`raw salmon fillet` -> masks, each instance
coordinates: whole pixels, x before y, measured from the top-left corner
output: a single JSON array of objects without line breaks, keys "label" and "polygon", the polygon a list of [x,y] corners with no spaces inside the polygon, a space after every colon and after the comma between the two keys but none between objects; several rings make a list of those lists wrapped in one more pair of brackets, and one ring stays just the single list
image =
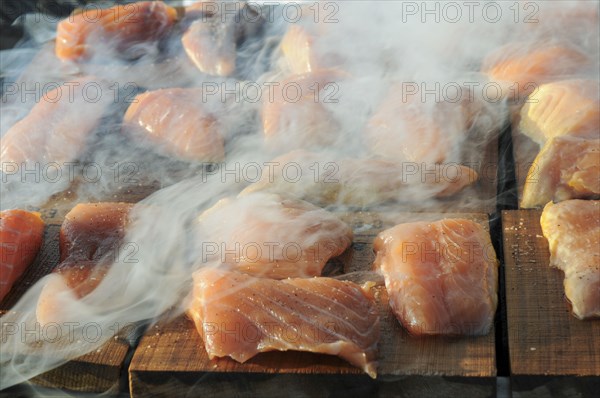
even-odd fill
[{"label": "raw salmon fillet", "polygon": [[[0,157],[2,161],[2,171],[11,163],[29,170],[35,167],[42,169],[50,163],[57,163],[62,168],[65,163],[74,161],[83,153],[87,140],[98,124],[107,107],[113,99],[113,93],[104,82],[88,77],[68,82],[46,93],[39,102],[34,105],[29,114],[10,128],[2,138],[0,142]],[[97,92],[101,93],[96,100],[89,100],[95,98]]]},{"label": "raw salmon fillet", "polygon": [[[280,194],[322,205],[339,203],[344,205],[367,206],[390,202],[410,202],[452,196],[478,180],[478,175],[474,170],[458,164],[446,165],[431,165],[426,171],[421,169],[419,164],[404,164],[387,159],[371,158],[339,158],[334,154],[322,154],[301,150],[295,150],[271,160],[272,170],[265,168],[260,179],[243,190],[242,195],[260,191]],[[285,177],[284,167],[291,164],[301,167],[301,178],[297,181]]]},{"label": "raw salmon fillet", "polygon": [[20,210],[14,210],[0,211],[0,302],[7,295],[14,283],[34,260],[41,247],[45,225],[39,213]]},{"label": "raw salmon fillet", "polygon": [[325,105],[328,101],[335,100],[335,93],[338,88],[338,82],[345,77],[342,72],[331,70],[322,70],[309,73],[290,76],[278,83],[272,90],[272,95],[265,95],[262,102],[261,116],[264,135],[266,143],[272,148],[290,150],[300,148],[321,147],[332,144],[339,139],[340,127],[334,116]]},{"label": "raw salmon fillet", "polygon": [[[264,279],[213,268],[204,268],[194,274],[193,300],[187,310],[204,342],[209,358],[228,356],[242,363],[262,352],[291,350],[336,355],[364,371],[372,378],[376,378],[376,360],[379,335],[379,313],[373,301],[358,284],[328,278],[290,279],[279,281]],[[230,333],[235,329],[240,333]]]},{"label": "raw salmon fillet", "polygon": [[600,317],[600,201],[569,200],[556,204],[550,202],[544,208],[540,221],[544,237],[548,238],[550,253],[550,265],[564,271],[565,275],[564,283],[565,295],[571,304],[573,315],[580,319]]},{"label": "raw salmon fillet", "polygon": [[530,168],[524,186],[520,205],[523,208],[541,207],[550,201],[561,201],[569,199],[583,199],[600,197],[600,139],[589,139],[566,136],[558,136],[547,141],[535,159]]},{"label": "raw salmon fillet", "polygon": [[220,161],[224,159],[224,134],[216,116],[207,109],[207,104],[203,103],[202,89],[169,88],[146,92],[137,96],[124,115],[123,130],[136,138],[149,143],[156,148],[158,152],[184,160],[201,162]]},{"label": "raw salmon fillet", "polygon": [[567,80],[545,84],[529,96],[525,105],[521,108],[519,129],[524,134],[541,145],[549,139],[560,135],[569,135],[592,138],[600,137],[600,86],[598,81],[584,80]]},{"label": "raw salmon fillet", "polygon": [[332,214],[307,202],[282,198],[277,195],[262,193],[254,193],[233,199],[229,198],[223,199],[202,214],[199,219],[200,241],[204,242],[203,262],[218,265],[223,265],[234,270],[256,276],[278,279],[293,277],[304,277],[319,276],[328,260],[343,253],[351,243],[353,236],[351,228]]},{"label": "raw salmon fillet", "polygon": [[517,42],[510,43],[495,50],[484,59],[482,66],[482,72],[488,75],[490,80],[500,84],[502,91],[501,96],[514,100],[523,99],[542,84],[555,80],[562,80],[566,77],[573,76],[580,72],[589,66],[589,58],[574,46],[566,43],[540,42]]},{"label": "raw salmon fillet", "polygon": [[107,51],[110,56],[114,55],[126,58],[133,58],[142,54],[140,44],[159,39],[167,33],[177,18],[177,11],[159,1],[146,1],[123,5],[119,5],[104,9],[94,8],[75,13],[60,22],[57,27],[57,32],[55,52],[57,57],[64,60],[78,60],[88,58],[97,53]]},{"label": "raw salmon fillet", "polygon": [[420,94],[412,95],[406,95],[405,90],[399,85],[394,85],[369,121],[365,131],[365,143],[374,155],[405,162],[425,162],[431,165],[456,160],[457,154],[469,128],[469,109],[461,102],[424,102]]},{"label": "raw salmon fillet", "polygon": [[60,231],[60,255],[61,261],[53,272],[63,278],[53,280],[42,289],[38,303],[36,314],[39,322],[43,324],[54,321],[55,315],[60,312],[59,305],[54,299],[57,294],[68,288],[73,294],[75,298],[82,298],[94,290],[103,279],[116,258],[115,254],[122,242],[129,219],[128,215],[134,204],[113,202],[93,203],[78,204],[66,215]]},{"label": "raw salmon fillet", "polygon": [[486,335],[492,325],[497,304],[498,262],[488,232],[478,223],[464,219],[446,219],[435,222],[417,222],[397,225],[380,233],[374,241],[374,250],[378,253],[373,266],[383,273],[391,307],[399,321],[412,335],[436,335],[440,334],[457,335]]}]

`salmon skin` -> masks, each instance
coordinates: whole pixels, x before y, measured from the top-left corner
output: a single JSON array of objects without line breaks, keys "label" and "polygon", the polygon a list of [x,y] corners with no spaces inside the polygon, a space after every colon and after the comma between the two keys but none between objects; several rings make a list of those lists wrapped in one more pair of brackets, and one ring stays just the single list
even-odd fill
[{"label": "salmon skin", "polygon": [[47,92],[33,107],[28,115],[11,127],[2,138],[0,142],[0,156],[2,160],[2,170],[12,163],[16,166],[30,169],[34,167],[42,168],[49,163],[57,163],[62,167],[65,163],[74,161],[83,153],[86,143],[99,123],[105,111],[113,99],[113,94],[104,81],[89,77],[75,79]]},{"label": "salmon skin", "polygon": [[146,1],[122,5],[118,5],[104,9],[94,8],[83,10],[68,17],[58,24],[55,51],[57,57],[63,60],[82,60],[87,59],[97,54],[122,57],[123,58],[135,58],[142,55],[141,43],[154,41],[164,36],[170,29],[177,19],[177,11],[159,1]]},{"label": "salmon skin", "polygon": [[217,120],[217,116],[208,110],[208,105],[203,102],[203,94],[201,89],[170,88],[146,92],[138,95],[129,107],[124,117],[123,130],[135,138],[151,144],[159,152],[186,161],[209,162],[216,162],[224,159],[224,137],[223,128]]},{"label": "salmon skin", "polygon": [[548,240],[550,252],[550,266],[555,267],[563,271],[565,275],[564,284],[565,294],[571,305],[574,316],[580,319],[600,317],[600,201],[570,200],[555,204],[551,202],[544,207],[540,221],[543,234]]},{"label": "salmon skin", "polygon": [[484,335],[488,333],[492,325],[497,304],[498,262],[487,231],[478,223],[464,219],[445,219],[440,221],[399,224],[380,233],[374,241],[374,249],[377,254],[374,265],[384,276],[391,307],[399,321],[412,335]]},{"label": "salmon skin", "polygon": [[456,164],[448,165],[428,165],[427,170],[421,170],[422,164],[403,164],[390,159],[374,158],[338,158],[339,155],[296,150],[272,159],[271,164],[280,166],[294,163],[302,168],[301,179],[293,182],[285,178],[282,173],[265,170],[262,174],[260,180],[250,185],[242,191],[241,195],[257,192],[270,192],[308,201],[320,205],[338,204],[367,207],[388,202],[411,202],[448,197],[456,194],[478,180],[478,173],[468,167]]},{"label": "salmon skin", "polygon": [[559,136],[567,135],[590,138],[598,138],[600,133],[600,86],[598,81],[577,79],[549,83],[541,86],[529,96],[525,105],[521,108],[519,130],[538,144],[543,145],[548,139]]},{"label": "salmon skin", "polygon": [[350,227],[339,219],[335,215],[304,201],[284,198],[278,195],[262,193],[256,193],[240,197],[223,199],[199,216],[198,223],[200,234],[200,240],[203,244],[202,261],[207,264],[213,264],[256,276],[277,279],[292,277],[304,277],[319,276],[328,260],[343,253],[351,244],[353,235]]},{"label": "salmon skin", "polygon": [[533,208],[543,206],[550,201],[561,201],[571,199],[595,199],[600,197],[600,139],[589,139],[565,135],[553,138],[546,142],[530,167],[524,186],[520,204],[521,208]]},{"label": "salmon skin", "polygon": [[372,378],[376,378],[376,360],[379,335],[379,312],[373,300],[355,283],[328,278],[290,279],[280,281],[258,278],[238,273],[207,267],[194,273],[193,299],[187,311],[203,340],[209,358],[228,356],[242,364],[260,352],[291,350],[336,355],[364,371]]},{"label": "salmon skin", "polygon": [[41,218],[39,213],[15,209],[2,211],[0,213],[0,302],[8,294],[15,281],[21,276],[28,266],[32,263],[40,249],[42,243],[45,223]]}]

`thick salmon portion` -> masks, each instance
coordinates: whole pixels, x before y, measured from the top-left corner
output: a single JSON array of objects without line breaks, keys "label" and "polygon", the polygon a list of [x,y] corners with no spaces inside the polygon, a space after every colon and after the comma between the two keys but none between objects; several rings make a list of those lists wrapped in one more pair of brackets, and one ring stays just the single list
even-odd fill
[{"label": "thick salmon portion", "polygon": [[543,206],[550,201],[561,201],[569,199],[577,199],[596,198],[600,197],[600,139],[590,139],[566,136],[558,136],[546,142],[530,167],[524,186],[520,206],[524,208],[531,208]]},{"label": "thick salmon portion", "polygon": [[158,152],[184,160],[201,162],[220,161],[224,159],[224,134],[216,116],[207,110],[208,106],[203,101],[202,89],[171,88],[145,92],[137,96],[124,115],[123,130],[135,138],[149,143],[156,148]]},{"label": "thick salmon portion", "polygon": [[464,219],[447,219],[435,222],[420,222],[400,224],[380,233],[373,243],[377,255],[373,266],[383,273],[392,309],[403,326],[413,335],[432,335],[445,334],[484,335],[488,333],[492,324],[497,304],[498,262],[488,233],[480,224]]},{"label": "thick salmon portion", "polygon": [[[322,154],[301,150],[296,150],[275,158],[271,161],[272,169],[264,170],[259,181],[250,185],[242,191],[242,195],[254,192],[270,192],[305,200],[317,204],[324,205],[336,203],[357,206],[367,206],[390,202],[411,202],[452,196],[477,181],[478,175],[475,171],[465,166],[455,164],[449,165],[431,165],[426,171],[421,164],[403,164],[388,159],[370,158],[339,158],[334,154]],[[299,180],[288,178],[286,173],[291,164],[301,169]]]},{"label": "thick salmon portion", "polygon": [[519,130],[541,145],[550,138],[563,135],[569,135],[596,138],[600,136],[600,86],[598,81],[582,80],[565,80],[542,85],[528,97],[526,104],[521,108]]},{"label": "thick salmon portion", "polygon": [[414,95],[407,95],[404,89],[399,85],[394,85],[377,109],[369,121],[365,131],[365,143],[373,154],[398,161],[415,162],[425,162],[431,164],[454,161],[469,128],[469,110],[463,102],[428,102],[423,100],[420,94]]},{"label": "thick salmon portion", "polygon": [[569,200],[556,204],[549,202],[544,208],[540,221],[543,233],[548,240],[550,251],[550,265],[564,271],[565,275],[564,283],[565,295],[571,304],[573,315],[580,319],[600,317],[600,201]]},{"label": "thick salmon portion", "polygon": [[104,82],[88,77],[68,82],[46,93],[24,118],[11,127],[2,138],[0,142],[0,156],[2,160],[3,170],[11,163],[20,168],[25,166],[29,169],[45,167],[49,163],[57,163],[61,168],[66,163],[76,160],[83,153],[87,141],[91,134],[97,126],[107,107],[113,99],[113,94]]},{"label": "thick salmon portion", "polygon": [[14,283],[31,263],[32,263],[40,249],[43,237],[45,223],[41,218],[39,213],[20,210],[8,210],[0,212],[0,301],[7,295]]},{"label": "thick salmon portion", "polygon": [[255,193],[233,199],[229,198],[223,199],[202,214],[198,220],[203,248],[202,261],[207,264],[221,265],[234,270],[256,276],[277,279],[319,276],[328,260],[343,253],[351,243],[353,236],[351,228],[332,214],[307,202],[287,199],[271,194]]},{"label": "thick salmon portion", "polygon": [[261,352],[293,350],[335,355],[362,369],[371,377],[376,378],[376,360],[379,335],[379,313],[372,299],[357,284],[328,278],[290,279],[279,281],[259,278],[212,268],[204,268],[194,274],[193,300],[187,310],[204,342],[209,358],[228,356],[239,362],[244,362]]},{"label": "thick salmon portion", "polygon": [[346,77],[342,72],[330,70],[324,70],[310,73],[290,76],[280,82],[273,88],[272,95],[265,96],[263,100],[261,114],[264,135],[266,143],[272,148],[293,150],[300,148],[321,147],[335,143],[339,138],[340,129],[339,124],[325,105],[336,99],[335,93],[340,89],[338,83]]},{"label": "thick salmon portion", "polygon": [[58,25],[55,52],[57,57],[64,60],[78,60],[87,58],[99,52],[107,51],[108,55],[132,58],[141,55],[141,43],[157,40],[166,34],[177,19],[177,11],[159,1],[146,1],[123,5],[119,5],[104,9],[93,8],[76,13],[61,21]]}]

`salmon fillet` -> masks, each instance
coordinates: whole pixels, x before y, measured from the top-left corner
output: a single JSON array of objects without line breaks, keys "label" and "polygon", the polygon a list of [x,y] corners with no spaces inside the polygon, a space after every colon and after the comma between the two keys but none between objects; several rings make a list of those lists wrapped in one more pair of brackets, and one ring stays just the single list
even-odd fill
[{"label": "salmon fillet", "polygon": [[199,218],[200,241],[204,244],[203,262],[216,265],[223,265],[234,270],[256,276],[277,279],[318,276],[329,259],[342,254],[351,243],[353,236],[351,228],[332,214],[307,202],[296,200],[285,199],[277,195],[261,193],[256,193],[240,197],[223,199],[202,214]]},{"label": "salmon fillet", "polygon": [[140,43],[157,40],[167,33],[177,18],[177,10],[159,1],[146,1],[123,5],[119,5],[104,9],[94,8],[75,13],[58,23],[55,51],[57,57],[64,60],[79,60],[88,58],[97,53],[108,52],[108,55],[129,58],[140,57],[142,49]]},{"label": "salmon fillet", "polygon": [[207,104],[203,103],[202,89],[169,88],[146,92],[137,96],[125,113],[123,124],[123,131],[142,141],[150,144],[160,153],[187,161],[208,162],[216,162],[224,159],[224,134],[216,116],[208,110]]},{"label": "salmon fillet", "polygon": [[[291,350],[336,355],[364,371],[372,378],[376,378],[376,360],[379,335],[379,313],[372,299],[356,284],[329,278],[289,279],[278,281],[259,278],[212,268],[204,268],[194,274],[193,300],[189,307],[188,312],[204,342],[209,358],[228,356],[242,363],[262,352]],[[232,329],[240,332],[231,334]]]},{"label": "salmon fillet", "polygon": [[111,266],[116,259],[114,255],[120,245],[125,234],[125,229],[129,221],[128,215],[134,204],[102,202],[104,203],[92,203],[78,204],[66,215],[60,231],[60,254],[61,262],[52,272],[62,278],[55,278],[42,289],[38,303],[36,315],[40,323],[45,324],[60,318],[60,305],[55,299],[58,294],[67,290],[72,292],[74,298],[82,298],[94,290],[103,279]]},{"label": "salmon fillet", "polygon": [[447,219],[435,222],[417,222],[397,225],[380,233],[374,241],[374,249],[377,254],[374,265],[384,276],[391,307],[399,321],[412,335],[484,335],[488,333],[492,325],[497,304],[498,263],[488,232],[478,223],[464,219]]},{"label": "salmon fillet", "polygon": [[558,136],[546,142],[530,167],[524,186],[520,206],[524,208],[540,207],[551,201],[561,201],[569,199],[577,199],[596,198],[600,197],[600,139],[589,139],[566,136]]},{"label": "salmon fillet", "polygon": [[[59,167],[64,167],[65,163],[74,161],[83,153],[87,141],[102,117],[107,107],[113,99],[113,94],[103,81],[96,80],[92,77],[87,77],[68,82],[48,92],[42,96],[40,102],[36,103],[28,114],[8,130],[0,142],[0,154],[3,172],[9,163],[13,163],[20,167],[30,170],[36,168],[40,169],[51,163],[57,163]],[[100,93],[97,100],[90,100],[96,98],[96,93]]]},{"label": "salmon fillet", "polygon": [[548,240],[550,252],[550,266],[558,268],[565,273],[564,286],[565,294],[571,305],[574,316],[581,319],[600,317],[600,201],[569,200],[556,204],[550,202],[544,208],[540,221],[543,233]]},{"label": "salmon fillet", "polygon": [[584,80],[567,80],[545,84],[529,96],[527,102],[521,109],[519,128],[521,132],[529,137],[534,141],[541,145],[551,138],[563,135],[569,135],[592,138],[600,137],[600,86],[598,81]]},{"label": "salmon fillet", "polygon": [[[271,192],[323,205],[336,203],[357,206],[368,206],[388,202],[408,202],[452,196],[478,180],[478,176],[475,171],[465,166],[455,164],[449,165],[431,165],[426,171],[421,164],[403,164],[388,159],[368,158],[340,158],[335,154],[322,154],[301,150],[296,150],[275,158],[270,163],[274,169],[264,169],[260,179],[243,190],[242,195],[254,192]],[[292,164],[297,165],[301,168],[301,177],[298,181],[286,177],[285,167]]]},{"label": "salmon fillet", "polygon": [[39,213],[15,209],[15,210],[0,211],[0,302],[8,294],[15,281],[21,276],[28,266],[32,263],[40,249],[42,243],[45,223],[41,218]]},{"label": "salmon fillet", "polygon": [[589,66],[590,61],[587,55],[580,51],[573,45],[565,43],[541,42],[515,42],[502,46],[486,56],[482,64],[482,72],[488,75],[489,79],[499,84],[502,90],[502,97],[514,100],[523,99],[531,93],[542,84],[555,80],[561,80],[567,77],[575,75]]}]

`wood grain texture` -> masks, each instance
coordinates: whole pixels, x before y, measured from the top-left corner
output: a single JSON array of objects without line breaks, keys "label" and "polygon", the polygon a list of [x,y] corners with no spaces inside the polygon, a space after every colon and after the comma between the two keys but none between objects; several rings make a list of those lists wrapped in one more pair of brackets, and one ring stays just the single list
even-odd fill
[{"label": "wood grain texture", "polygon": [[[415,337],[408,334],[396,319],[387,302],[387,294],[382,284],[374,288],[381,315],[381,338],[379,346],[378,379],[372,380],[359,369],[336,357],[295,351],[262,353],[242,364],[226,357],[209,360],[202,341],[193,324],[185,315],[168,314],[166,319],[149,328],[135,351],[129,370],[132,396],[144,396],[150,392],[164,396],[183,393],[206,394],[218,392],[227,396],[248,396],[258,393],[262,396],[278,396],[283,391],[321,395],[333,393],[362,393],[405,392],[406,396],[416,396],[426,391],[435,392],[430,396],[446,395],[455,389],[471,396],[490,396],[494,393],[495,362],[494,332],[482,337],[445,337],[441,336]],[[336,271],[349,279],[359,278],[371,269],[373,259],[372,240],[378,232],[397,223],[420,220],[432,220],[460,215],[454,214],[443,215],[426,213],[416,214],[399,213],[385,215],[363,212],[341,216],[354,228],[356,234],[353,245],[341,258],[342,267]],[[487,214],[463,214],[459,216],[478,221],[487,226]]]},{"label": "wood grain texture", "polygon": [[[539,222],[541,211],[535,210],[520,210],[502,212],[506,283],[508,331],[511,373],[518,389],[541,393],[553,391],[546,384],[557,389],[560,382],[550,380],[557,376],[566,385],[582,383],[584,391],[592,392],[590,383],[600,388],[600,325],[600,319],[581,321],[572,316],[567,300],[564,296],[563,282],[564,276],[563,272],[549,266],[549,253],[547,240],[543,236]],[[568,376],[589,376],[584,378]]]}]

